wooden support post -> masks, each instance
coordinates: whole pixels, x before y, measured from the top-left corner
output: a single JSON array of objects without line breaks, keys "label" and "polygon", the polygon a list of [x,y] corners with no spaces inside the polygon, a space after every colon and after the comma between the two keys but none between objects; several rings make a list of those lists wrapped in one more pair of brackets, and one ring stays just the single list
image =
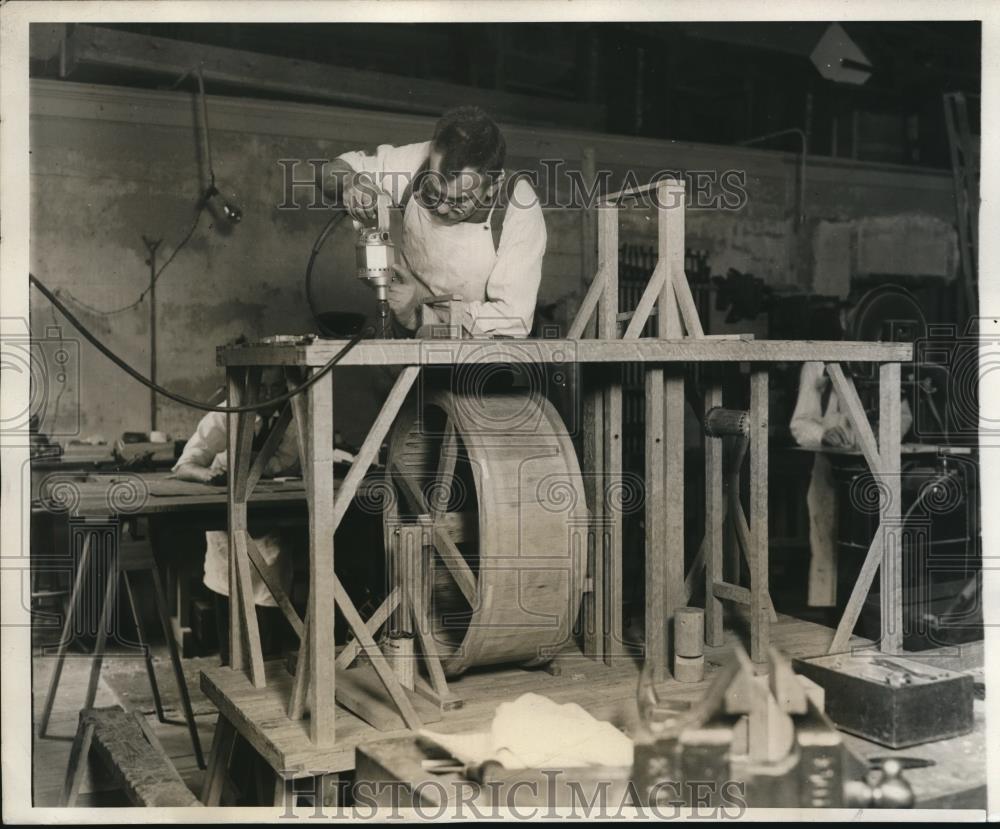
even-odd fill
[{"label": "wooden support post", "polygon": [[[658,495],[666,526],[664,576],[663,613],[669,627],[675,611],[687,603],[684,593],[685,557],[684,499],[684,447],[685,385],[683,364],[666,364],[664,371],[664,489]],[[657,186],[658,260],[668,268],[668,274],[683,273],[684,253],[684,187],[674,182],[663,181]],[[667,279],[662,286],[658,302],[658,335],[662,338],[680,338],[682,334],[681,320],[672,279]]]},{"label": "wooden support post", "polygon": [[311,739],[315,745],[332,745],[335,740],[335,669],[332,655],[334,651],[335,591],[337,581],[334,568],[334,523],[333,519],[334,487],[333,452],[334,445],[333,392],[332,374],[328,373],[306,391],[307,422],[298,426],[308,434],[309,455],[302,462],[303,469],[308,468],[309,538],[309,614],[310,626],[307,638],[309,675],[308,695]]},{"label": "wooden support post", "polygon": [[[624,656],[622,569],[622,540],[623,524],[621,508],[608,497],[608,493],[620,492],[622,469],[622,391],[620,367],[612,366],[605,375],[603,402],[603,436],[604,476],[601,496],[604,501],[603,529],[605,533],[602,542],[605,597],[604,658],[607,665],[618,665]],[[598,310],[598,338],[610,340],[618,337],[618,218],[617,207],[601,208],[598,213],[598,236],[599,270],[604,273],[603,291]]]},{"label": "wooden support post", "polygon": [[664,463],[665,459],[664,389],[663,368],[658,365],[647,367],[645,374],[645,471],[646,475],[645,520],[645,668],[657,683],[669,677],[669,659],[667,633],[666,599],[667,583],[666,566],[669,554],[667,547],[668,528],[664,503],[669,497]]},{"label": "wooden support post", "polygon": [[768,603],[768,567],[769,563],[768,506],[768,439],[769,417],[768,395],[769,373],[767,364],[754,364],[751,370],[750,431],[750,498],[751,528],[754,556],[751,560],[751,659],[755,662],[764,662],[768,659],[770,622]]},{"label": "wooden support post", "polygon": [[882,555],[880,570],[881,633],[880,650],[886,653],[900,653],[903,647],[902,591],[902,544],[900,456],[901,410],[900,363],[888,363],[880,366],[879,446],[882,484],[880,500],[881,515]]},{"label": "wooden support post", "polygon": [[[722,602],[715,596],[713,585],[723,582],[723,534],[725,509],[723,499],[723,440],[706,436],[704,440],[705,452],[705,533],[704,538],[705,564],[705,642],[711,646],[722,646],[724,639]],[[710,367],[711,374],[706,388],[704,404],[705,412],[723,404],[721,379],[717,375],[717,367]]]}]

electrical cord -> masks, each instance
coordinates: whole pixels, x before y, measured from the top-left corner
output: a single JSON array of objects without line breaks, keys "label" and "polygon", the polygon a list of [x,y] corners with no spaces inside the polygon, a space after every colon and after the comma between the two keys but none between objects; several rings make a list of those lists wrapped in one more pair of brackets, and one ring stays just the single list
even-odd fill
[{"label": "electrical cord", "polygon": [[76,305],[92,313],[102,316],[112,316],[132,309],[141,304],[167,268],[176,256],[185,246],[193,235],[207,206],[208,199],[203,195],[199,200],[194,220],[183,238],[160,268],[156,272],[149,284],[139,295],[136,300],[126,305],[112,309],[101,309],[91,305],[66,292],[67,298]]},{"label": "electrical cord", "polygon": [[349,214],[346,210],[336,212],[329,220],[321,231],[313,245],[305,272],[305,291],[307,303],[313,318],[319,326],[320,325],[312,290],[312,274],[316,260],[324,244],[329,236]]},{"label": "electrical cord", "polygon": [[79,331],[81,335],[104,355],[141,384],[162,395],[183,405],[204,411],[236,414],[252,412],[271,407],[289,400],[312,386],[333,368],[365,335],[374,331],[373,327],[368,326],[354,336],[323,366],[310,377],[295,388],[284,394],[267,400],[240,406],[214,406],[173,392],[148,379],[107,347],[81,323],[51,291],[33,274],[29,272],[29,282]]}]

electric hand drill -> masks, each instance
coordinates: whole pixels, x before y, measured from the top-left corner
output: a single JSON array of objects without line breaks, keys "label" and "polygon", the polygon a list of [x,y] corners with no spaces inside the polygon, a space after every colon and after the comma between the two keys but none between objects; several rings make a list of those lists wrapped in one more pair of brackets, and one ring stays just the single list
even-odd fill
[{"label": "electric hand drill", "polygon": [[355,244],[357,271],[357,277],[374,289],[376,296],[379,337],[390,338],[388,290],[394,276],[395,251],[390,234],[389,204],[387,195],[381,194],[377,201],[377,225],[373,228],[354,219],[354,227],[357,235]]}]

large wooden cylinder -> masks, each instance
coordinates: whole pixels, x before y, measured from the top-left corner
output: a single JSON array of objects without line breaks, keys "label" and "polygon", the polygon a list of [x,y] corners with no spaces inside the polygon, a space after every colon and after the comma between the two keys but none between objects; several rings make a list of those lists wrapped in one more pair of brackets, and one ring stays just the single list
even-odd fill
[{"label": "large wooden cylinder", "polygon": [[583,482],[575,450],[559,415],[542,395],[525,393],[485,394],[422,390],[400,412],[389,439],[388,470],[396,496],[385,512],[387,539],[397,522],[432,520],[447,529],[475,578],[474,602],[466,601],[445,559],[435,551],[429,557],[432,572],[423,578],[434,639],[446,674],[453,677],[475,666],[510,663],[532,666],[543,664],[572,643],[572,629],[578,616],[585,577],[588,519]]}]

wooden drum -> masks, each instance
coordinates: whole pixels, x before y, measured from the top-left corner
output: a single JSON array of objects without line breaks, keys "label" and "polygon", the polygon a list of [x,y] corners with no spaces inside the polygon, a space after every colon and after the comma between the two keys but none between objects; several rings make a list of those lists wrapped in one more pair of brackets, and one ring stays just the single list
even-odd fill
[{"label": "wooden drum", "polygon": [[395,498],[389,498],[383,514],[387,541],[398,523],[422,522],[428,529],[424,537],[434,546],[419,577],[430,627],[446,675],[455,676],[475,666],[509,663],[535,666],[543,664],[572,643],[572,629],[578,616],[585,578],[588,520],[583,482],[575,450],[559,414],[540,393],[485,394],[424,388],[401,410],[390,436],[387,472]]}]

